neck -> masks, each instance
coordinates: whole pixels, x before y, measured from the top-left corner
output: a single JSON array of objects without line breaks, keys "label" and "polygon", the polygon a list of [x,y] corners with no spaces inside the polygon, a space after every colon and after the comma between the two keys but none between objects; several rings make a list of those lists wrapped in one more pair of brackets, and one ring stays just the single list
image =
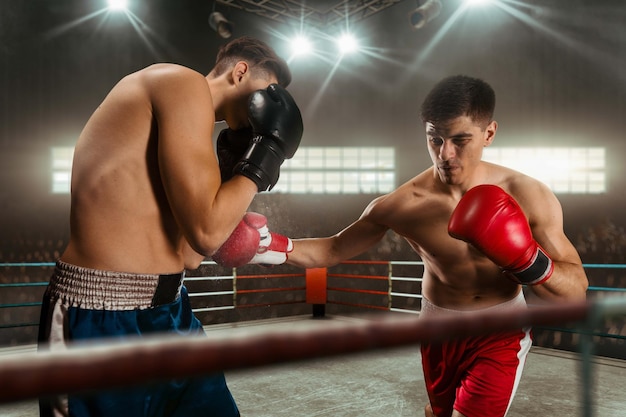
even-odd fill
[{"label": "neck", "polygon": [[210,92],[214,109],[215,117],[215,121],[224,121],[225,115],[223,110],[224,96],[223,89],[220,85],[222,82],[221,78],[216,78],[209,74],[205,78],[209,87]]}]

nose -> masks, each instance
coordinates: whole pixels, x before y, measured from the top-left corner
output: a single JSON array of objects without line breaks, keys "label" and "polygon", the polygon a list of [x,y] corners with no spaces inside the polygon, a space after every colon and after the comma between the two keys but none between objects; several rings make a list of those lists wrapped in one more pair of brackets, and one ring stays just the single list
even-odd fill
[{"label": "nose", "polygon": [[455,150],[454,145],[449,141],[445,141],[444,139],[443,143],[440,148],[439,156],[441,160],[445,161],[449,160],[453,158],[455,154]]}]

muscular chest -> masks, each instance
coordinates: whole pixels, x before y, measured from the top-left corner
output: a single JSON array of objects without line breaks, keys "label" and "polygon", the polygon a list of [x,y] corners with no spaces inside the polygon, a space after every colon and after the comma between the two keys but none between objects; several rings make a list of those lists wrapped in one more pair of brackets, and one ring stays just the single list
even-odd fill
[{"label": "muscular chest", "polygon": [[441,198],[433,197],[418,199],[411,204],[407,204],[397,211],[394,222],[391,227],[394,231],[404,237],[418,254],[423,258],[440,262],[448,262],[461,259],[468,260],[480,258],[482,255],[472,247],[464,242],[453,238],[448,233],[448,222],[456,202]]}]

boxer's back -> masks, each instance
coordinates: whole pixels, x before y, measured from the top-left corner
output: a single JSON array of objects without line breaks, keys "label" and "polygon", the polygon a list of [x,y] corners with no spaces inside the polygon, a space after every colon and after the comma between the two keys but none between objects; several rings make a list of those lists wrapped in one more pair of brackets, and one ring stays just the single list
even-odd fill
[{"label": "boxer's back", "polygon": [[158,133],[149,96],[144,85],[141,71],[125,78],[116,85],[94,113],[83,130],[76,146],[72,176],[71,240],[69,245],[62,257],[64,261],[91,268],[130,272],[176,272],[180,264],[178,249],[180,234],[173,218],[161,183],[157,157]]}]

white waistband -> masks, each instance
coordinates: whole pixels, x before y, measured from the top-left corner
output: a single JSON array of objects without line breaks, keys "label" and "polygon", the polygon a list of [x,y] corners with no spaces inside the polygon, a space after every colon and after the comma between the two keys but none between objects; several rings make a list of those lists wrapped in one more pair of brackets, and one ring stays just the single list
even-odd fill
[{"label": "white waistband", "polygon": [[437,306],[424,297],[422,298],[421,309],[421,316],[430,315],[456,314],[456,315],[496,310],[500,310],[514,308],[526,307],[526,303],[523,291],[520,291],[517,296],[507,301],[485,308],[474,310],[458,310],[445,308]]},{"label": "white waistband", "polygon": [[99,310],[120,310],[141,309],[173,301],[179,296],[184,273],[162,275],[156,274],[139,274],[97,270],[69,264],[59,260],[56,264],[55,271],[51,278],[47,291],[48,296],[62,300],[64,305]]}]

